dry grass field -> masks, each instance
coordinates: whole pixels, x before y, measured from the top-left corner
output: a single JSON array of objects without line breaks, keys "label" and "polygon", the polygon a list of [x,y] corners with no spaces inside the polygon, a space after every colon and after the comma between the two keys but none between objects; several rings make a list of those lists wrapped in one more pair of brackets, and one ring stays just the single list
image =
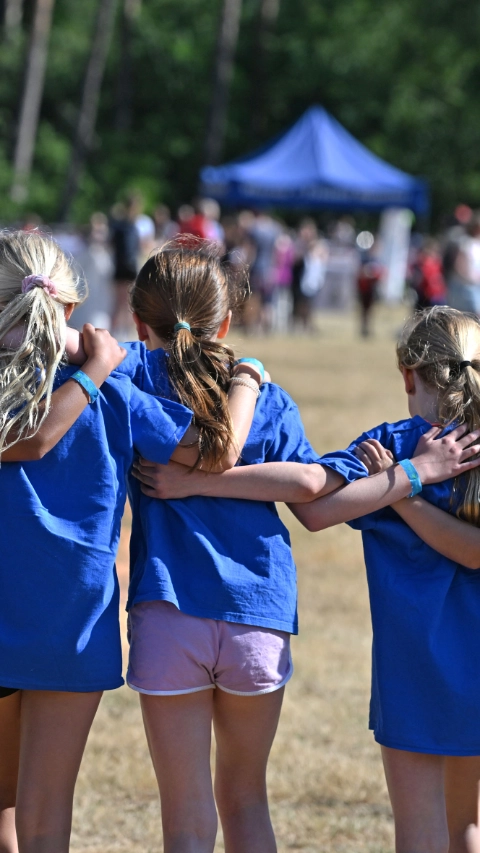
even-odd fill
[{"label": "dry grass field", "polygon": [[[270,764],[269,783],[272,815],[280,852],[302,850],[306,853],[384,853],[393,850],[392,822],[378,750],[367,727],[369,688],[370,625],[360,535],[345,526],[310,535],[281,507],[282,516],[291,530],[299,577],[300,636],[293,641],[295,675],[287,688],[284,709]],[[238,353],[254,354],[264,360],[276,382],[285,387],[299,404],[310,440],[320,452],[342,447],[369,426],[405,417],[406,407],[394,357],[394,337],[405,311],[379,307],[374,338],[362,341],[357,337],[355,317],[319,316],[319,337],[270,338],[243,340],[235,332],[230,338]],[[136,695],[126,687],[105,696],[91,734],[77,788],[72,846],[77,853],[152,852],[162,851],[160,815],[154,777],[149,762]],[[122,579],[126,578],[127,518],[118,565]],[[220,832],[215,851],[224,850]]]}]

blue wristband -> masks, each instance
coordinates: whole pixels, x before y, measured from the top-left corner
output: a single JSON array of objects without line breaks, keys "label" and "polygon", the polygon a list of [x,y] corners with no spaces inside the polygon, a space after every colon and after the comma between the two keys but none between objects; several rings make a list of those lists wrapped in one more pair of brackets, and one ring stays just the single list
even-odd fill
[{"label": "blue wristband", "polygon": [[235,365],[245,363],[249,363],[255,366],[259,370],[261,377],[262,383],[264,380],[265,371],[263,365],[258,359],[249,357],[244,357],[246,358],[241,358],[235,361]]},{"label": "blue wristband", "polygon": [[92,404],[95,402],[99,394],[99,390],[91,379],[87,374],[80,370],[77,370],[70,378],[72,379],[82,386],[82,387],[87,393],[89,397],[89,403]]},{"label": "blue wristband", "polygon": [[422,491],[422,483],[419,474],[411,460],[406,459],[400,461],[398,463],[403,469],[407,475],[411,485],[411,494],[407,497],[412,497],[418,494]]}]

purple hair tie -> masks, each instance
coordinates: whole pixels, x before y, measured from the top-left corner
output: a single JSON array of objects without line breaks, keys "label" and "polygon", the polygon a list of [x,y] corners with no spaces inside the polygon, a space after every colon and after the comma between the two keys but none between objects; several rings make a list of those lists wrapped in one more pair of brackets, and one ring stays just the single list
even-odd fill
[{"label": "purple hair tie", "polygon": [[57,296],[57,290],[56,286],[48,276],[34,274],[25,277],[22,281],[22,292],[24,294],[37,287],[44,289],[50,296]]}]

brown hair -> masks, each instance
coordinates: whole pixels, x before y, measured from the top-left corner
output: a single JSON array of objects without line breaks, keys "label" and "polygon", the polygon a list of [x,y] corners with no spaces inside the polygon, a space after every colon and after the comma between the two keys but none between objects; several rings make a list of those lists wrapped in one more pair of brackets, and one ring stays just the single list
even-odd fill
[{"label": "brown hair", "polygon": [[[214,339],[219,327],[230,311],[240,306],[248,294],[248,281],[245,267],[222,260],[217,245],[185,235],[166,244],[147,261],[138,274],[131,293],[131,306],[140,319],[147,324],[164,343],[168,353],[167,366],[170,380],[181,402],[193,411],[195,424],[199,432],[199,455],[196,465],[203,461],[212,467],[219,462],[235,441],[233,427],[228,407],[227,394],[234,357],[232,350]],[[191,328],[173,328],[180,322],[187,323]]]},{"label": "brown hair", "polygon": [[[445,306],[437,306],[417,313],[406,323],[397,346],[398,366],[415,370],[424,385],[437,393],[439,422],[446,425],[454,423],[459,424],[465,423],[470,431],[480,427],[480,321],[475,315],[467,314]],[[455,480],[453,498],[457,506],[457,515],[480,527],[480,470],[475,468]]]}]

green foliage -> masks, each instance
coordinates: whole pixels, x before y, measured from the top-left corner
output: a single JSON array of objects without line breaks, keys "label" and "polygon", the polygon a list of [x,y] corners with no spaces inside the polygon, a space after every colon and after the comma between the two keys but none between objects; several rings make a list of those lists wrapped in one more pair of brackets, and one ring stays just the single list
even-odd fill
[{"label": "green foliage", "polygon": [[[281,0],[278,20],[265,38],[266,83],[263,92],[263,138],[254,138],[252,112],[258,90],[255,59],[258,48],[259,0],[244,0],[235,70],[231,88],[224,160],[239,156],[291,124],[310,104],[321,103],[354,135],[384,159],[413,174],[426,176],[432,185],[435,216],[448,212],[459,201],[480,206],[480,103],[477,96],[480,80],[477,38],[480,21],[480,7],[469,0],[437,0],[432,5],[410,0]],[[94,147],[73,209],[76,220],[85,220],[93,208],[107,209],[126,188],[140,187],[151,209],[159,201],[175,205],[194,196],[202,156],[212,84],[215,47],[222,0],[143,0],[139,15],[134,19],[126,52],[119,13],[103,86]],[[49,218],[56,216],[67,169],[98,0],[57,0],[32,180],[26,208]],[[13,148],[28,42],[24,31],[7,41],[4,35],[0,57],[0,185],[4,201],[2,220],[14,215],[17,208],[8,201]],[[120,119],[121,107],[128,118]]]}]

